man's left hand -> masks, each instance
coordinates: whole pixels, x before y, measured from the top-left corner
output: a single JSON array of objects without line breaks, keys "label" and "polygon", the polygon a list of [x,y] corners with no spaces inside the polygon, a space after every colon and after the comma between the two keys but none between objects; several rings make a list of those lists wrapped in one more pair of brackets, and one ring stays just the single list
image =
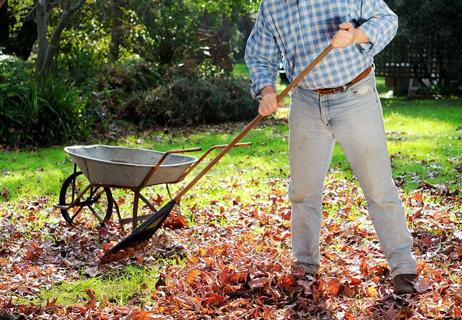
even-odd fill
[{"label": "man's left hand", "polygon": [[335,34],[331,40],[331,43],[334,48],[345,48],[353,44],[360,43],[368,43],[369,40],[366,34],[359,28],[355,28],[353,24],[349,22],[345,22],[339,25],[339,31]]},{"label": "man's left hand", "polygon": [[334,48],[345,48],[355,43],[356,43],[356,29],[355,29],[353,24],[349,22],[345,22],[339,25],[339,31],[335,34],[331,40],[331,43]]}]

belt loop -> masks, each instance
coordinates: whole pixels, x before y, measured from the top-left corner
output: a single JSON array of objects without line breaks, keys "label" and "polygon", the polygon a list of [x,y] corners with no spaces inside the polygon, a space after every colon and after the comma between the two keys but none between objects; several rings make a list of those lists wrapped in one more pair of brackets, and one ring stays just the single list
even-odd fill
[{"label": "belt loop", "polygon": [[347,85],[343,85],[342,88],[342,92],[346,92],[348,88],[348,86]]}]

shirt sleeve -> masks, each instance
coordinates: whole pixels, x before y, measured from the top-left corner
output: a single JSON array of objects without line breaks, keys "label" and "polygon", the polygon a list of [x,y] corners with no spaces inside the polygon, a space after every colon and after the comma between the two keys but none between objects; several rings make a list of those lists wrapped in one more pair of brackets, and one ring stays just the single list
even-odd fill
[{"label": "shirt sleeve", "polygon": [[250,73],[250,77],[252,82],[251,89],[252,96],[255,97],[264,86],[272,85],[275,89],[276,83],[276,79],[278,70],[282,57],[272,32],[268,29],[264,7],[262,4],[257,15],[256,23],[248,39],[245,54],[245,60]]},{"label": "shirt sleeve", "polygon": [[361,21],[364,21],[359,27],[367,36],[370,42],[365,44],[360,44],[364,52],[370,55],[374,56],[384,49],[389,44],[396,34],[398,27],[398,17],[386,4],[383,0],[361,0]]}]

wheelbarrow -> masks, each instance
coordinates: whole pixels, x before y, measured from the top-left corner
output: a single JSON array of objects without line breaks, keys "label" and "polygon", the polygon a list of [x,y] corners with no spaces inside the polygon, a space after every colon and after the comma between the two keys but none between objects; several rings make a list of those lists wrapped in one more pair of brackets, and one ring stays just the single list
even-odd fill
[{"label": "wheelbarrow", "polygon": [[[110,219],[115,208],[121,227],[131,223],[133,230],[150,215],[140,216],[138,214],[140,199],[153,213],[157,212],[155,205],[146,198],[141,192],[143,188],[165,184],[170,196],[169,184],[179,183],[189,174],[214,150],[227,148],[227,145],[216,145],[207,150],[200,158],[184,155],[186,153],[200,151],[202,148],[191,148],[162,152],[145,149],[119,147],[103,145],[95,145],[85,146],[77,145],[64,148],[65,152],[70,155],[74,163],[74,171],[63,183],[60,191],[58,207],[67,224],[74,225],[80,216],[89,214],[98,220],[98,224],[105,225]],[[132,218],[122,218],[118,202],[114,198],[111,189],[130,189],[134,194]],[[248,147],[252,143],[239,143],[234,147]]]}]

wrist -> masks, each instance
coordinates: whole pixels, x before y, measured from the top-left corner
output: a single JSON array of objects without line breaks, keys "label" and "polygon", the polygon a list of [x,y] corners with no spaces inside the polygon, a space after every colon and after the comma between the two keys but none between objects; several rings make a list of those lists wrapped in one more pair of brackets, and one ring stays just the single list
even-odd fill
[{"label": "wrist", "polygon": [[352,44],[358,44],[359,42],[359,37],[358,30],[360,30],[356,28],[352,30],[353,39],[352,40]]},{"label": "wrist", "polygon": [[355,44],[359,44],[368,43],[369,41],[369,39],[365,33],[362,29],[358,27],[353,30],[353,34],[354,42]]},{"label": "wrist", "polygon": [[276,93],[273,87],[274,86],[268,86],[264,87],[260,92],[260,95],[262,98],[266,96],[267,95],[275,94]]}]

